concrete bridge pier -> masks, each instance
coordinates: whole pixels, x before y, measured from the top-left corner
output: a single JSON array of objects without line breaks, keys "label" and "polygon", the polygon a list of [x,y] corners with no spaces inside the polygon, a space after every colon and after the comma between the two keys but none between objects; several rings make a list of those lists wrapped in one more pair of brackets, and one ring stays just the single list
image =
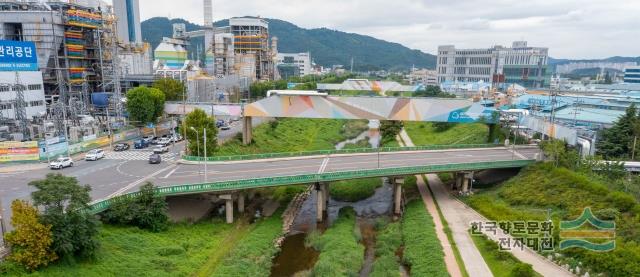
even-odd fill
[{"label": "concrete bridge pier", "polygon": [[457,172],[456,175],[456,182],[455,182],[457,187],[460,191],[461,194],[466,195],[470,193],[473,180],[474,171],[470,171],[468,172]]},{"label": "concrete bridge pier", "polygon": [[243,192],[239,192],[237,198],[237,208],[239,213],[244,213],[245,205],[245,196]]},{"label": "concrete bridge pier", "polygon": [[244,116],[243,119],[243,132],[242,130],[243,138],[243,144],[246,145],[250,144],[252,140],[252,117],[250,116]]},{"label": "concrete bridge pier", "polygon": [[324,183],[316,183],[315,185],[317,205],[316,206],[316,218],[317,222],[322,222],[324,218],[324,213],[327,209],[328,203],[328,195],[329,193],[328,188],[328,184]]},{"label": "concrete bridge pier", "polygon": [[225,200],[226,223],[230,224],[233,223],[233,199],[233,195],[231,194],[226,194],[222,195],[219,195],[219,198]]},{"label": "concrete bridge pier", "polygon": [[401,215],[402,211],[402,184],[404,184],[404,177],[399,177],[394,178],[390,178],[392,182],[393,187],[394,199],[394,214],[397,215]]}]

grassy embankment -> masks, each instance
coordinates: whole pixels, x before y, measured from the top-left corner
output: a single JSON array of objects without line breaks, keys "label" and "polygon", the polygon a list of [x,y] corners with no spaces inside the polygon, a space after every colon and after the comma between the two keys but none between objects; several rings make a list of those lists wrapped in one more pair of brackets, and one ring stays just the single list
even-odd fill
[{"label": "grassy embankment", "polygon": [[[184,224],[172,224],[166,232],[154,233],[133,227],[120,227],[105,225],[101,226],[99,238],[101,246],[94,261],[79,262],[75,264],[56,263],[29,274],[17,267],[3,269],[2,274],[8,276],[129,276],[187,276],[192,274],[209,260],[221,248],[227,246],[229,240],[237,231],[233,225],[228,225],[219,220],[212,222],[205,222],[192,225]],[[8,262],[2,265],[12,267]]]},{"label": "grassy embankment", "polygon": [[332,226],[321,235],[317,231],[307,237],[307,243],[317,250],[321,252],[318,259],[312,271],[313,276],[357,276],[362,266],[364,259],[364,246],[358,242],[361,238],[360,231],[356,224],[355,212],[350,208],[345,208],[340,211],[339,218],[334,222]]},{"label": "grassy embankment", "polygon": [[509,252],[499,250],[499,245],[485,236],[472,235],[471,237],[491,271],[495,277],[501,277],[522,276],[522,272],[525,271],[530,272],[532,276],[541,276],[533,270],[529,264],[524,263],[519,260]]},{"label": "grassy embankment", "polygon": [[[281,213],[275,213],[274,215],[255,224],[255,226],[248,236],[239,241],[234,248],[215,269],[213,276],[269,276],[274,256],[277,254],[278,250],[274,245],[275,241],[282,233],[282,226]],[[199,276],[210,276],[209,271],[200,272]]]},{"label": "grassy embankment", "polygon": [[581,269],[580,275],[584,274],[584,269],[589,270],[592,277],[597,273],[605,273],[609,276],[640,276],[640,218],[640,207],[636,199],[630,195],[619,191],[612,190],[603,182],[584,174],[573,172],[564,168],[556,168],[549,164],[536,164],[525,169],[517,176],[502,184],[465,199],[468,204],[476,210],[492,220],[500,221],[511,220],[546,220],[546,209],[550,209],[555,228],[554,237],[557,246],[559,230],[559,220],[574,220],[581,214],[584,208],[590,207],[596,216],[604,220],[615,219],[616,227],[616,246],[614,250],[609,252],[599,252],[576,249],[561,251],[560,262],[568,264],[573,268],[578,265]]}]

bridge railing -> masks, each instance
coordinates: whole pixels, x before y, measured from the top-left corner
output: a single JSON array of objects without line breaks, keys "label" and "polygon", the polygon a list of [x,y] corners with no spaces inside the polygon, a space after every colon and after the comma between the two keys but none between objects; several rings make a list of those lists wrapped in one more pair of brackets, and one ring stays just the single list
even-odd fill
[{"label": "bridge railing", "polygon": [[[497,161],[444,164],[406,167],[371,169],[347,171],[330,172],[314,174],[307,174],[284,176],[254,178],[204,183],[187,184],[156,188],[156,194],[164,196],[209,192],[216,192],[265,187],[322,182],[337,181],[342,180],[363,178],[408,175],[427,173],[459,171],[466,170],[477,170],[497,168],[503,168],[522,167],[535,162],[535,160],[505,160]],[[113,198],[98,201],[89,206],[90,213],[98,213],[104,211],[120,198],[136,197],[140,192],[133,192]]]},{"label": "bridge railing", "polygon": [[391,147],[369,148],[356,148],[352,149],[330,150],[303,151],[293,152],[270,153],[258,154],[237,155],[219,156],[214,156],[205,158],[196,156],[190,156],[186,155],[182,156],[182,160],[193,161],[237,161],[263,159],[308,156],[328,155],[337,154],[377,153],[378,152],[395,152],[410,151],[433,150],[459,149],[470,148],[489,148],[502,146],[502,144],[456,144],[454,145],[432,145],[408,147]]}]

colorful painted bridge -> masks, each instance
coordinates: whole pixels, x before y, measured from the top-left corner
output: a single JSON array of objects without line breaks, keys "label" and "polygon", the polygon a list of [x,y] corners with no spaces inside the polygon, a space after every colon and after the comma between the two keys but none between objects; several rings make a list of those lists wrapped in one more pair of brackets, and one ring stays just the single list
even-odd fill
[{"label": "colorful painted bridge", "polygon": [[418,147],[389,149],[373,152],[369,149],[348,152],[329,152],[323,153],[311,152],[306,155],[299,153],[280,154],[271,156],[267,154],[260,156],[235,158],[211,159],[207,163],[207,181],[204,181],[203,168],[205,164],[197,159],[186,157],[180,164],[167,168],[168,175],[160,174],[136,182],[103,199],[95,201],[90,208],[92,212],[97,213],[107,209],[117,197],[129,197],[137,195],[139,187],[144,181],[149,181],[158,186],[157,193],[164,196],[204,193],[214,193],[227,194],[248,189],[298,184],[323,183],[334,181],[363,178],[401,176],[437,172],[467,172],[486,169],[522,167],[534,162],[541,156],[538,146],[522,146],[515,148],[492,145],[470,145],[465,147],[448,148],[443,146]]}]

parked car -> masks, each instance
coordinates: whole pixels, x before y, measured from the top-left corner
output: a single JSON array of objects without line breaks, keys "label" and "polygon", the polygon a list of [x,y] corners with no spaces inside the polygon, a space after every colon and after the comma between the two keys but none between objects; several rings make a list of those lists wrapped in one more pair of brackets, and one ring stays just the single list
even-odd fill
[{"label": "parked car", "polygon": [[150,140],[150,144],[154,145],[157,144],[158,144],[159,138],[157,137],[153,137],[151,141]]},{"label": "parked car", "polygon": [[225,121],[221,119],[218,119],[216,122],[216,127],[219,128],[224,125],[225,125]]},{"label": "parked car", "polygon": [[127,143],[119,143],[114,145],[114,149],[113,150],[117,152],[121,151],[125,151],[129,149],[130,147],[131,146]]},{"label": "parked car", "polygon": [[143,149],[149,146],[149,142],[148,141],[144,139],[142,139],[134,141],[134,148],[137,149]]},{"label": "parked car", "polygon": [[164,153],[169,152],[169,147],[165,145],[158,145],[153,149],[153,153]]},{"label": "parked car", "polygon": [[225,123],[225,124],[219,127],[221,131],[222,130],[229,130],[231,129],[230,125]]},{"label": "parked car", "polygon": [[88,161],[96,161],[100,159],[104,158],[105,154],[103,150],[101,149],[95,149],[88,151],[85,155],[85,160]]},{"label": "parked car", "polygon": [[49,167],[52,169],[61,169],[67,167],[72,167],[73,165],[73,160],[69,157],[59,157],[59,158],[55,160],[50,162]]},{"label": "parked car", "polygon": [[155,136],[149,135],[147,136],[142,137],[142,140],[146,141],[147,144],[151,144],[154,139],[158,139]]},{"label": "parked car", "polygon": [[160,154],[154,153],[149,156],[149,163],[152,164],[157,164],[161,163],[161,158]]},{"label": "parked car", "polygon": [[178,134],[174,134],[172,138],[173,141],[176,142],[182,141],[183,139],[182,135]]},{"label": "parked car", "polygon": [[169,137],[163,137],[158,140],[156,144],[161,145],[166,145],[164,146],[171,144],[173,142],[171,138]]}]

